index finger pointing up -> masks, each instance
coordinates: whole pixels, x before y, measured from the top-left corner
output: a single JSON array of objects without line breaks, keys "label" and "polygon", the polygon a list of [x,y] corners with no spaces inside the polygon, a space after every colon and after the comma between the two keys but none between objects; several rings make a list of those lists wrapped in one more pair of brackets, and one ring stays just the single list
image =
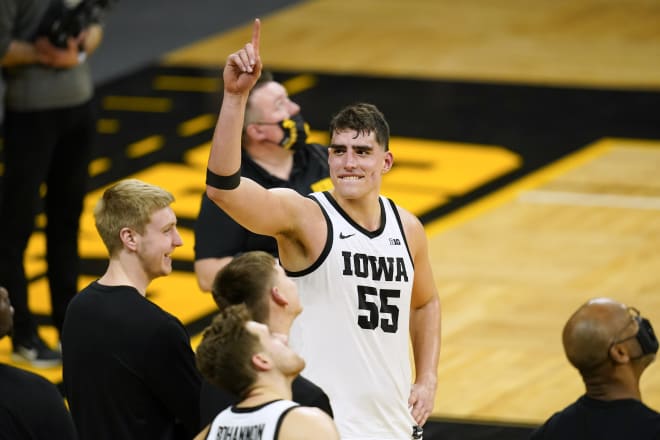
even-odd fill
[{"label": "index finger pointing up", "polygon": [[260,19],[256,18],[254,24],[253,28],[252,41],[252,45],[257,56],[259,55],[260,33]]}]

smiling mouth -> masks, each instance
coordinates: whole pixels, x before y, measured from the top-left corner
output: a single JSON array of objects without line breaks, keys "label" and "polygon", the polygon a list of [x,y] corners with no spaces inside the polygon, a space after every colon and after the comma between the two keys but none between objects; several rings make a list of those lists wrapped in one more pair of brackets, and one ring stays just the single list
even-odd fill
[{"label": "smiling mouth", "polygon": [[362,179],[362,177],[360,176],[344,176],[340,177],[340,180],[344,180],[355,181]]}]

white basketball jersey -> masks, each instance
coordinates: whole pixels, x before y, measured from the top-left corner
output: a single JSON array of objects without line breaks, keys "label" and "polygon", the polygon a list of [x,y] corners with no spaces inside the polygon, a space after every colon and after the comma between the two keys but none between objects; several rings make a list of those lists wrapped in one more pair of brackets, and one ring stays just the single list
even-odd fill
[{"label": "white basketball jersey", "polygon": [[209,432],[206,438],[209,440],[232,440],[236,439],[257,440],[277,440],[281,423],[284,416],[287,412],[299,404],[288,400],[278,400],[255,407],[249,408],[240,408],[232,406],[219,413],[212,422]]},{"label": "white basketball jersey", "polygon": [[329,395],[337,426],[343,439],[410,439],[414,422],[407,405],[411,386],[411,369],[409,355],[409,325],[411,294],[414,272],[413,264],[396,207],[389,199],[380,196],[381,214],[381,227],[376,231],[368,231],[350,219],[328,192],[309,195],[321,205],[328,223],[328,236],[324,252],[309,269],[299,272],[287,272],[297,284],[304,310],[295,321],[291,333],[290,343],[306,361],[305,376],[317,384]]}]

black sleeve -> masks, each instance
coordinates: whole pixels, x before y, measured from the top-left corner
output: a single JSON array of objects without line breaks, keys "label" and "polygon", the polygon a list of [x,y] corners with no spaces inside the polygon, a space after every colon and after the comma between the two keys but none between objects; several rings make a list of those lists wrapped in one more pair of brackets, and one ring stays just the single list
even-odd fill
[{"label": "black sleeve", "polygon": [[194,232],[195,240],[195,260],[233,256],[245,250],[248,231],[237,223],[203,193],[199,214],[195,224]]},{"label": "black sleeve", "polygon": [[199,402],[201,379],[195,363],[194,354],[190,345],[188,334],[182,324],[175,317],[171,317],[161,322],[145,349],[149,360],[145,376],[153,393],[158,396],[163,405],[182,423],[189,438],[193,438],[199,431]]},{"label": "black sleeve", "polygon": [[301,405],[319,408],[333,418],[333,413],[329,399],[326,393],[318,386],[302,376],[297,376],[292,385],[292,400]]},{"label": "black sleeve", "polygon": [[202,382],[200,396],[200,429],[202,429],[212,422],[214,419],[220,412],[234,404],[238,403],[239,399],[234,395],[213,385],[212,385],[202,378]]},{"label": "black sleeve", "polygon": [[43,417],[41,421],[44,434],[48,434],[43,438],[73,439],[77,439],[77,436],[73,420],[65,404],[62,396],[55,386],[50,383],[44,386],[44,391],[39,394],[39,398],[47,410],[42,415]]},{"label": "black sleeve", "polygon": [[0,439],[45,438],[68,440],[76,440],[77,436],[72,418],[64,403],[63,397],[55,386],[42,377],[25,372],[16,376],[16,383],[9,390],[3,389],[3,401],[11,400],[11,405],[0,404]]}]

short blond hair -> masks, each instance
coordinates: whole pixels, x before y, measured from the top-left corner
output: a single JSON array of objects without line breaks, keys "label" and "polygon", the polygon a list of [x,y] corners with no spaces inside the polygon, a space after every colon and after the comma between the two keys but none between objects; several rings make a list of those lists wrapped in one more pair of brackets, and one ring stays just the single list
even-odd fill
[{"label": "short blond hair", "polygon": [[169,206],[175,199],[171,193],[157,186],[135,179],[125,179],[106,189],[96,205],[94,215],[96,228],[111,256],[123,247],[120,235],[121,228],[129,227],[142,235],[152,215],[155,211]]}]

